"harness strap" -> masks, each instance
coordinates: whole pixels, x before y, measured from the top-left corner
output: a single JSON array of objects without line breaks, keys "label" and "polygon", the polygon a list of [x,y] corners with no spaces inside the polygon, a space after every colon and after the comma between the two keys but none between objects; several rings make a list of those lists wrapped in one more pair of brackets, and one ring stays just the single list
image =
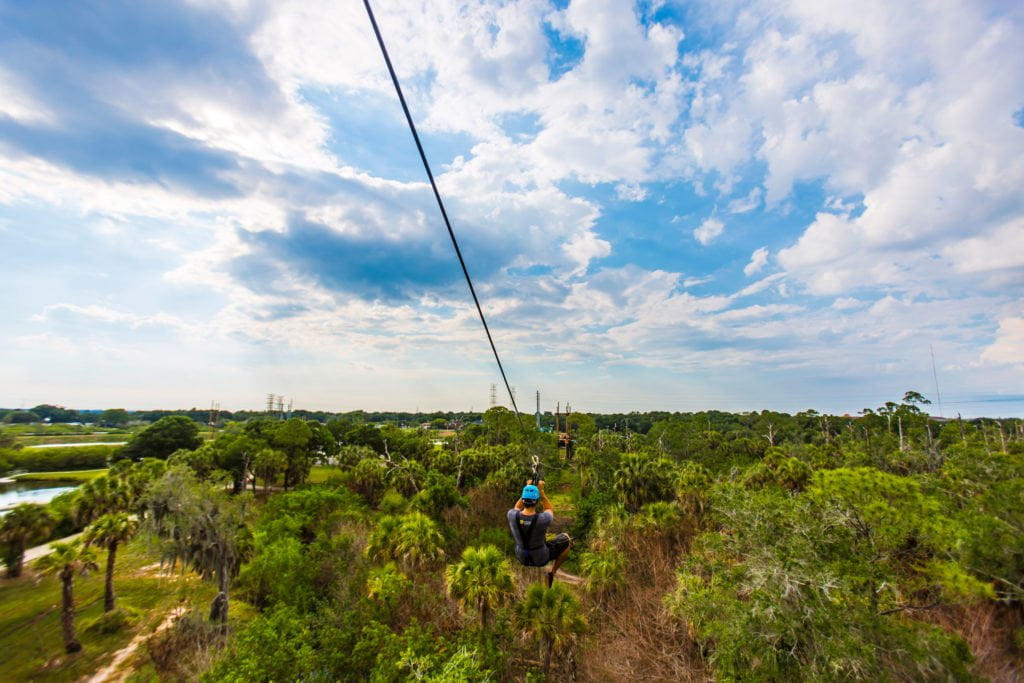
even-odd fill
[{"label": "harness strap", "polygon": [[[525,533],[523,531],[522,519],[526,515],[523,515],[522,511],[517,511],[517,523],[519,524],[520,532],[524,544],[523,548],[527,558],[530,562],[531,566],[533,561],[530,552],[530,540],[537,525],[536,519],[534,519]],[[536,513],[531,517],[536,517],[538,513]]]}]

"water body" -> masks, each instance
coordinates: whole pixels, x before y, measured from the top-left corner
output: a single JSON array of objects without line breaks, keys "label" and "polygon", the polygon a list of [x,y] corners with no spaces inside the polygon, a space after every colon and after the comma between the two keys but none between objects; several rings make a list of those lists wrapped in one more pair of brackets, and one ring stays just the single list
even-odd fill
[{"label": "water body", "polygon": [[36,503],[45,504],[58,495],[77,488],[78,482],[65,482],[57,480],[51,481],[16,481],[8,483],[0,483],[0,514],[21,503]]}]

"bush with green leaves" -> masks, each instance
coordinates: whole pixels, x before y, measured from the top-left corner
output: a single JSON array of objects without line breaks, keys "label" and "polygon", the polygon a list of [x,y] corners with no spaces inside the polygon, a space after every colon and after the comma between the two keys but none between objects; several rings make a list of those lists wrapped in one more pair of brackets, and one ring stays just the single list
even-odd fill
[{"label": "bush with green leaves", "polygon": [[805,495],[773,487],[751,491],[735,485],[718,486],[713,496],[714,519],[719,529],[702,534],[681,569],[677,589],[665,600],[672,611],[690,624],[716,675],[724,679],[749,678],[757,680],[850,678],[859,680],[969,678],[970,655],[962,641],[945,631],[907,618],[920,589],[921,574],[910,579],[914,557],[922,557],[920,550],[904,554],[926,540],[933,508],[913,483],[877,471],[855,470],[818,473]]},{"label": "bush with green leaves", "polygon": [[621,503],[630,511],[638,511],[644,504],[656,501],[673,499],[674,493],[674,473],[672,463],[647,453],[625,454],[613,476],[613,487]]},{"label": "bush with green leaves", "polygon": [[317,658],[314,646],[315,641],[308,619],[293,607],[286,605],[280,605],[253,620],[234,637],[231,647],[203,677],[204,681],[248,683],[301,680],[310,678],[316,669]]},{"label": "bush with green leaves", "polygon": [[811,469],[807,464],[796,458],[786,456],[783,450],[777,447],[773,447],[768,449],[762,461],[749,468],[744,475],[744,482],[749,486],[761,486],[772,484],[791,490],[800,491],[804,489],[811,476]]},{"label": "bush with green leaves", "polygon": [[161,418],[135,435],[123,449],[121,456],[137,460],[146,457],[166,459],[178,449],[194,450],[202,444],[198,423],[187,417],[179,415],[169,415]]},{"label": "bush with green leaves", "polygon": [[411,508],[432,516],[439,519],[444,511],[452,507],[467,508],[468,500],[457,490],[455,477],[432,471],[427,473],[423,488],[411,499]]},{"label": "bush with green leaves", "polygon": [[121,447],[106,445],[82,445],[57,448],[30,448],[7,451],[7,459],[9,463],[9,469],[19,469],[36,472],[65,471],[96,469],[107,467],[110,461],[118,457]]}]

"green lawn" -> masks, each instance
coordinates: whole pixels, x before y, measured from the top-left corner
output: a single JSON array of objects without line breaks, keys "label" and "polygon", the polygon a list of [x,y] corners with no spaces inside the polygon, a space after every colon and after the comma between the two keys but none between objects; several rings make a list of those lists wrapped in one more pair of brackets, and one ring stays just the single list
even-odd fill
[{"label": "green lawn", "polygon": [[27,473],[16,475],[12,478],[22,481],[79,481],[83,482],[95,479],[105,474],[108,470],[104,468],[97,469],[70,471],[60,471]]},{"label": "green lawn", "polygon": [[109,635],[98,635],[87,632],[88,625],[102,614],[105,554],[101,552],[101,570],[75,580],[74,589],[77,609],[76,629],[84,650],[71,656],[64,653],[60,619],[61,590],[59,580],[53,576],[37,579],[30,567],[19,579],[0,579],[0,670],[4,681],[74,681],[94,672],[111,660],[116,651],[126,646],[136,634],[149,632],[163,621],[172,608],[179,606],[195,606],[204,610],[215,593],[214,586],[191,575],[169,577],[157,574],[152,566],[159,560],[142,540],[130,544],[118,553],[115,589],[119,605],[139,611],[138,621],[123,631]]},{"label": "green lawn", "polygon": [[88,426],[53,425],[49,426],[31,425],[14,425],[4,427],[4,432],[15,437],[17,444],[28,447],[28,446],[58,443],[77,443],[86,444],[96,442],[127,441],[142,427],[134,427],[125,429]]},{"label": "green lawn", "polygon": [[313,466],[310,471],[309,477],[307,478],[307,482],[312,483],[325,483],[332,474],[337,474],[341,471],[338,467],[332,466]]}]

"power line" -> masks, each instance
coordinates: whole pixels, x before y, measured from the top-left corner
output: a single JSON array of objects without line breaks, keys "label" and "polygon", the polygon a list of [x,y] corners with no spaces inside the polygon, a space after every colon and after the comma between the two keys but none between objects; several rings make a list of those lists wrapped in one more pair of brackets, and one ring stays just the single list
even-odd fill
[{"label": "power line", "polygon": [[510,397],[511,403],[521,428],[523,427],[522,419],[515,401],[514,393],[508,381],[470,276],[426,156],[398,80],[372,9],[368,0],[364,0],[365,7],[402,107],[436,200],[477,310],[503,380]]}]

